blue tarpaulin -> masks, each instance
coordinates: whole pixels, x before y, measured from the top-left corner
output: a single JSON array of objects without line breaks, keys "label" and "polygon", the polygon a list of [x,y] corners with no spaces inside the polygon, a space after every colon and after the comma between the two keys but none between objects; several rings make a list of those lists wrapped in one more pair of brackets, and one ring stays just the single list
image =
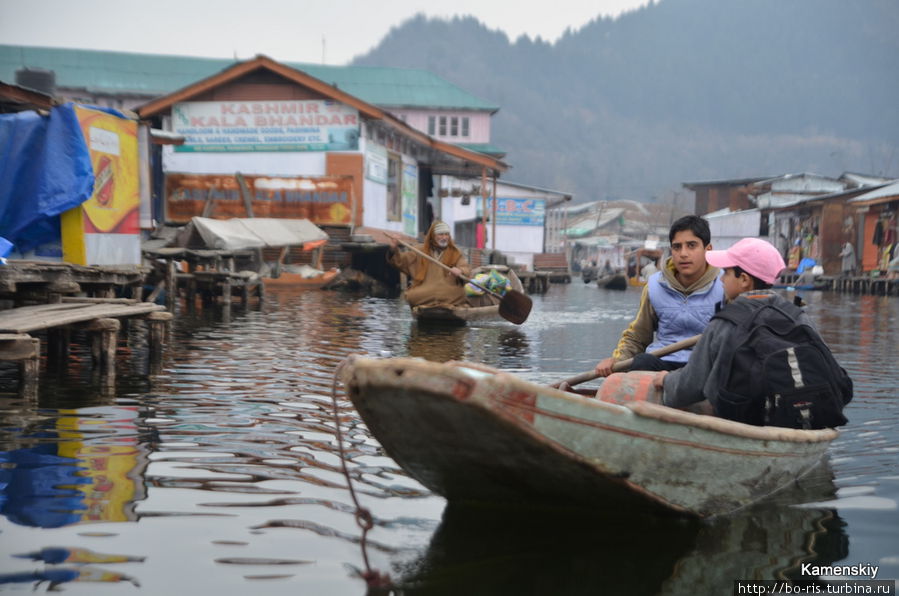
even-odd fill
[{"label": "blue tarpaulin", "polygon": [[93,194],[94,174],[87,146],[72,103],[52,108],[48,117],[31,111],[0,115],[0,236],[9,240],[20,253],[45,243],[58,242],[60,238],[59,214],[81,204]]}]

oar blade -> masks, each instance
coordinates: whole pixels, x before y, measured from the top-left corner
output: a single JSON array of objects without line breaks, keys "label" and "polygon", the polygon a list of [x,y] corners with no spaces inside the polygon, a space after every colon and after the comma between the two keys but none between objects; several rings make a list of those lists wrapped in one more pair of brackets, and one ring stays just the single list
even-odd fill
[{"label": "oar blade", "polygon": [[520,325],[526,321],[530,313],[532,306],[532,300],[526,295],[515,290],[508,290],[500,302],[499,307],[499,314],[505,319],[515,324]]}]

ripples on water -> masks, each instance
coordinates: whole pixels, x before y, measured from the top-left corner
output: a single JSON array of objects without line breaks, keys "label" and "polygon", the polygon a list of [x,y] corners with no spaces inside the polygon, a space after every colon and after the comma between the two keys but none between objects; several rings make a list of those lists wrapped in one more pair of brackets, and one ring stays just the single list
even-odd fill
[{"label": "ripples on water", "polygon": [[[362,594],[360,534],[336,447],[331,392],[335,368],[350,353],[478,361],[545,384],[588,370],[612,349],[634,312],[639,293],[598,290],[577,281],[536,297],[531,319],[519,328],[501,321],[456,328],[423,328],[412,321],[402,301],[351,297],[326,292],[272,293],[261,309],[235,310],[227,323],[213,310],[177,320],[162,374],[147,378],[138,332],[121,352],[116,392],[98,390],[87,366],[75,366],[67,373],[45,373],[37,406],[16,398],[14,371],[0,370],[0,510],[0,569],[8,589],[29,590],[38,580],[43,591],[55,581],[70,594],[106,593],[133,593],[137,584],[147,594],[215,593],[220,594]],[[702,524],[671,521],[620,522],[605,514],[593,519],[579,513],[524,516],[510,512],[444,509],[444,503],[408,477],[383,454],[347,401],[339,399],[339,414],[352,481],[376,523],[366,543],[373,568],[389,572],[407,593],[580,593],[586,588],[624,594],[729,593],[733,579],[795,577],[800,562],[881,564],[880,578],[899,578],[899,549],[896,545],[899,451],[896,365],[899,299],[811,292],[809,311],[837,356],[855,379],[856,397],[847,410],[851,422],[831,448],[831,466],[803,482],[802,492],[735,517]],[[90,353],[75,346],[73,360],[86,362]]]}]

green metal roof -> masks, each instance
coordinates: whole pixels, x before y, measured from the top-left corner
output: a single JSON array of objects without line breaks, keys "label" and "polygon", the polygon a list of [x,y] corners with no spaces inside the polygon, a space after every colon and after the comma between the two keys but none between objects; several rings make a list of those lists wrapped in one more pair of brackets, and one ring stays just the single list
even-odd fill
[{"label": "green metal roof", "polygon": [[501,157],[506,155],[506,151],[499,147],[490,143],[457,143],[458,146],[473,151],[493,156],[499,156]]},{"label": "green metal roof", "polygon": [[285,63],[291,66],[374,105],[389,107],[440,108],[497,111],[500,107],[485,101],[455,85],[426,70],[362,66],[330,66],[296,63]]},{"label": "green metal roof", "polygon": [[[235,59],[224,59],[58,48],[0,45],[0,81],[15,83],[15,71],[25,67],[54,70],[57,87],[83,88],[91,92],[134,93],[159,96],[172,92],[219,72],[235,63]],[[288,66],[300,70],[371,104],[382,107],[461,109],[496,112],[500,107],[483,100],[428,71],[385,67],[333,66],[284,62]]]}]

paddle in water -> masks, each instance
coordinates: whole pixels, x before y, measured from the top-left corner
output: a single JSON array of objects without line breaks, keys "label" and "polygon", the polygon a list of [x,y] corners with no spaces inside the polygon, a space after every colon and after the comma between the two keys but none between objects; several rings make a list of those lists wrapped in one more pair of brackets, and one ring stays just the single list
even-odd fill
[{"label": "paddle in water", "polygon": [[[657,357],[661,357],[681,350],[693,347],[701,338],[701,334],[668,345],[648,353]],[[594,371],[589,371],[550,385],[554,388],[572,387],[578,384],[598,378],[603,375],[598,374]],[[613,372],[628,371],[633,362],[633,358],[629,358],[615,363],[612,368]]]},{"label": "paddle in water", "polygon": [[[458,275],[460,279],[477,287],[500,300],[499,305],[499,313],[501,317],[515,324],[523,324],[527,319],[532,307],[532,301],[527,295],[515,290],[509,289],[502,295],[483,286],[463,275]],[[386,235],[426,259],[451,272],[452,268],[443,263],[396,236],[391,234]]]}]

